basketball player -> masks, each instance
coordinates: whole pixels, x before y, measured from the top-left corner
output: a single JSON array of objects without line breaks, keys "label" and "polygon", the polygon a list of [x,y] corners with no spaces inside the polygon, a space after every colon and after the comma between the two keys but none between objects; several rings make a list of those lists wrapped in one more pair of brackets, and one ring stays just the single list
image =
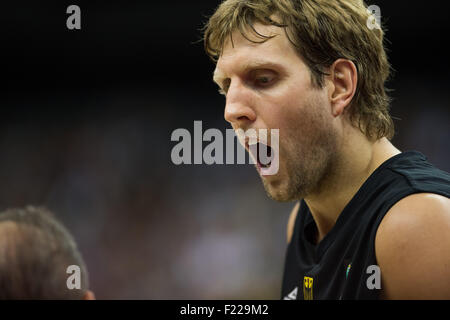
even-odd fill
[{"label": "basketball player", "polygon": [[[10,209],[0,213],[0,300],[19,300],[28,299],[38,300],[83,299],[90,300],[94,299],[94,294],[88,290],[88,282],[85,264],[71,235],[46,209],[28,207],[23,209]],[[79,266],[80,272],[80,288],[69,288],[67,284],[68,278],[72,275],[67,273],[68,267],[74,265]]]},{"label": "basketball player", "polygon": [[370,28],[371,16],[362,0],[225,0],[205,25],[205,50],[216,63],[214,79],[226,97],[225,118],[235,129],[280,129],[279,170],[276,175],[264,175],[259,162],[257,167],[268,195],[278,201],[298,201],[290,217],[288,225],[288,244],[281,298],[290,299],[450,299],[450,175],[432,166],[422,154],[414,151],[401,152],[390,142],[394,133],[385,86],[390,70],[383,43],[383,31],[379,25]]}]

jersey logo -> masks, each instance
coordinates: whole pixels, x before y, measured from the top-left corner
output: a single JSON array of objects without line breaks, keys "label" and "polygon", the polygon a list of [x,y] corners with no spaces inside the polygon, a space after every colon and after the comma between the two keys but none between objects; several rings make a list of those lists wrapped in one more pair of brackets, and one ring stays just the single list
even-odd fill
[{"label": "jersey logo", "polygon": [[304,296],[304,300],[313,300],[313,278],[304,276],[304,281],[303,290]]},{"label": "jersey logo", "polygon": [[346,271],[346,279],[347,279],[352,266],[351,262],[350,264],[348,264]]},{"label": "jersey logo", "polygon": [[298,291],[298,287],[297,286],[294,290],[285,297],[284,298],[283,300],[296,300],[297,298]]}]

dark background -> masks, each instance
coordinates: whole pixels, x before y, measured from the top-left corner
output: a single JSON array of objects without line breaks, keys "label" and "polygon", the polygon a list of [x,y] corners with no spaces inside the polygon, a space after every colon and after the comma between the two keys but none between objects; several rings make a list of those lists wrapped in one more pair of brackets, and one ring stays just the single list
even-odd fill
[{"label": "dark background", "polygon": [[[251,166],[174,166],[170,160],[171,134],[176,128],[186,128],[192,132],[194,120],[203,120],[203,128],[229,128],[223,119],[224,102],[211,80],[214,65],[203,52],[200,28],[220,1],[62,1],[58,3],[22,1],[15,4],[2,4],[0,56],[2,82],[0,92],[0,209],[31,204],[48,206],[72,232],[88,265],[93,289],[99,299],[242,299],[279,298],[285,246],[285,227],[292,204],[278,204],[267,198],[256,172]],[[393,89],[392,115],[396,118],[396,134],[393,143],[402,150],[419,150],[440,168],[450,172],[449,131],[450,110],[448,42],[448,12],[443,1],[386,1],[368,2],[380,6],[387,33],[390,62],[396,71],[388,86]],[[66,28],[66,9],[71,3],[81,6],[82,30],[72,32]]]}]

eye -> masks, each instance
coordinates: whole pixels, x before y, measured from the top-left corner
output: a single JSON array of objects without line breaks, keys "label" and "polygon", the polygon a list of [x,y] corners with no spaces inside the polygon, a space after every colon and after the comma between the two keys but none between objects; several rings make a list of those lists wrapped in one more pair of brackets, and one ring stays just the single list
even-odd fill
[{"label": "eye", "polygon": [[261,77],[260,77],[256,79],[257,82],[261,84],[265,84],[263,85],[270,83],[271,79],[269,77],[265,76]]},{"label": "eye", "polygon": [[276,79],[276,73],[272,71],[268,70],[264,70],[262,71],[258,71],[254,73],[253,77],[254,85],[258,87],[267,87],[273,84],[273,83]]}]

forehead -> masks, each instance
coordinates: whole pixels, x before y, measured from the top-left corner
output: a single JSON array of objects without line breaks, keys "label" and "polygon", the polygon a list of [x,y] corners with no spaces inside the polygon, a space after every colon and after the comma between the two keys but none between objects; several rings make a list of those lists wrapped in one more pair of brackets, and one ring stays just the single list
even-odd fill
[{"label": "forehead", "polygon": [[270,26],[259,24],[255,24],[254,29],[259,33],[265,36],[274,36],[261,44],[262,39],[256,36],[253,32],[249,31],[247,35],[251,41],[245,38],[238,30],[234,31],[224,44],[222,53],[218,60],[214,74],[214,80],[223,78],[232,73],[241,71],[254,66],[271,65],[278,65],[286,68],[296,63],[302,63],[295,49],[287,37],[284,29],[274,26]]}]

